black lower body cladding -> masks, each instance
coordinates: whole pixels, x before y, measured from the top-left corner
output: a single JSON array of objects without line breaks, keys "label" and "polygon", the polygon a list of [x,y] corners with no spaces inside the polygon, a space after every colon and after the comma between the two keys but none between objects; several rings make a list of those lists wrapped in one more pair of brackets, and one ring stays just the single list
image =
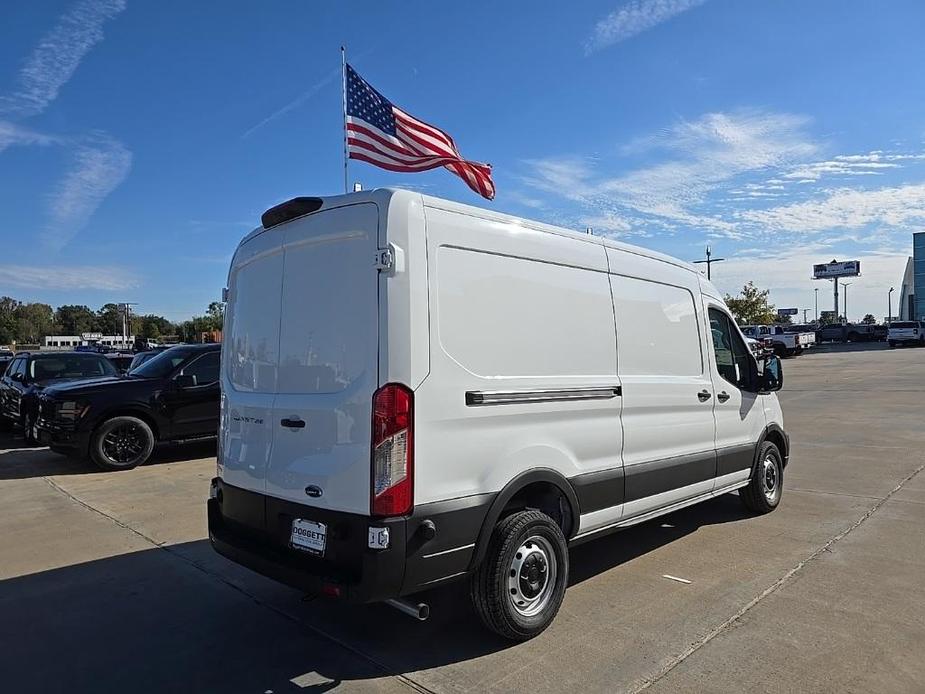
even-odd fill
[{"label": "black lower body cladding", "polygon": [[[216,498],[209,499],[208,518],[210,539],[215,550],[232,560],[259,573],[306,592],[329,592],[336,587],[340,597],[353,602],[373,602],[416,592],[465,574],[492,494],[418,506],[411,517],[376,519],[365,515],[326,510],[283,500],[235,487],[215,479],[219,492]],[[291,523],[297,517],[324,523],[327,527],[327,539],[324,556],[316,556],[290,546]],[[368,528],[388,527],[390,542],[388,549],[380,550],[368,548]]]}]

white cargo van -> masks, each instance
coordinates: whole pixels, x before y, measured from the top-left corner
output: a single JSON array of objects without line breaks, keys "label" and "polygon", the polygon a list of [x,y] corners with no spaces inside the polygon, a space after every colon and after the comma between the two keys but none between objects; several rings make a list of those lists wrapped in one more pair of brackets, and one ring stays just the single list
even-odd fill
[{"label": "white cargo van", "polygon": [[488,627],[511,639],[529,639],[551,623],[563,599],[569,572],[568,546],[737,489],[747,508],[762,514],[778,506],[790,447],[775,392],[782,384],[780,361],[773,355],[756,362],[716,288],[686,263],[635,247],[405,191],[379,190],[326,198],[297,198],[266,211],[261,226],[243,239],[234,256],[228,277],[217,478],[212,483],[208,511],[211,542],[218,552],[267,576],[312,592],[354,601],[382,601],[423,618],[428,608],[405,597],[456,579],[469,579],[474,606]]}]

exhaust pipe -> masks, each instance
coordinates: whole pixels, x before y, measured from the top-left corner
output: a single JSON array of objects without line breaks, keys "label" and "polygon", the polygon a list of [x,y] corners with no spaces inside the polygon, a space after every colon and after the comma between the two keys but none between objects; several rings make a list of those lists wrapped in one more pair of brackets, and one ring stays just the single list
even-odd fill
[{"label": "exhaust pipe", "polygon": [[399,598],[388,599],[383,602],[388,605],[399,611],[420,621],[424,621],[428,619],[430,613],[430,609],[428,605],[424,603],[415,603]]}]

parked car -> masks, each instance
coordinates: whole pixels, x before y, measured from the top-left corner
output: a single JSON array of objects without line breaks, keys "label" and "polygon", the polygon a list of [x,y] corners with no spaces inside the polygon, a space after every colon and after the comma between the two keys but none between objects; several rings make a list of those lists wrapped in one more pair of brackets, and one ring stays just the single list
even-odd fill
[{"label": "parked car", "polygon": [[816,328],[816,338],[818,342],[861,342],[882,341],[886,336],[886,327],[870,324],[856,323],[847,323],[843,324],[830,324]]},{"label": "parked car", "polygon": [[181,345],[169,349],[122,377],[68,384],[46,389],[41,398],[37,429],[39,440],[56,452],[74,457],[88,457],[106,471],[128,469],[146,463],[158,442],[182,442],[216,436],[219,411],[219,382],[220,345]]},{"label": "parked car", "polygon": [[124,353],[114,352],[106,354],[106,356],[116,367],[120,373],[125,374],[131,367],[135,355],[131,353]]},{"label": "parked car", "polygon": [[140,366],[167,349],[167,347],[160,347],[135,354],[131,362],[128,370],[130,371]]},{"label": "parked car", "polygon": [[509,639],[526,640],[542,632],[555,618],[569,581],[568,547],[736,489],[748,509],[761,514],[778,506],[789,446],[776,393],[782,382],[781,361],[773,354],[756,363],[717,289],[685,262],[639,248],[404,191],[381,190],[327,198],[298,198],[269,210],[236,250],[228,276],[218,467],[208,502],[209,537],[216,551],[253,570],[304,590],[358,602],[382,601],[420,616],[428,607],[406,597],[455,580],[468,579],[473,605],[487,627]]},{"label": "parked car", "polygon": [[7,350],[0,350],[0,377],[5,372],[6,368],[12,361],[15,356],[14,352]]},{"label": "parked car", "polygon": [[889,325],[888,340],[890,348],[894,348],[898,345],[905,346],[914,345],[921,346],[925,346],[925,321],[894,321]]},{"label": "parked car", "polygon": [[815,332],[787,332],[784,326],[778,325],[748,325],[741,328],[745,335],[754,339],[767,338],[772,341],[774,353],[781,357],[799,355],[806,349],[813,347],[816,342]]},{"label": "parked car", "polygon": [[100,354],[69,352],[17,353],[0,380],[0,416],[7,425],[15,424],[21,426],[26,440],[32,442],[35,437],[34,426],[37,420],[39,395],[45,388],[65,382],[76,381],[84,382],[117,377],[118,371],[109,359]]},{"label": "parked car", "polygon": [[769,354],[774,354],[773,343],[770,338],[764,337],[757,339],[745,336],[744,337],[745,341],[751,353],[758,359],[759,359]]}]

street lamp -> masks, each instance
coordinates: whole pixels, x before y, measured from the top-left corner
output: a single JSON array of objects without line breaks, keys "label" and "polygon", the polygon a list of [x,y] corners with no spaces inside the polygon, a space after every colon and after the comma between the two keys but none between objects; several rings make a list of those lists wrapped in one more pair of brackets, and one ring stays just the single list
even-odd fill
[{"label": "street lamp", "polygon": [[819,320],[818,301],[818,293],[819,289],[818,287],[814,289],[815,299],[815,321],[818,325]]},{"label": "street lamp", "polygon": [[844,288],[844,318],[846,322],[848,322],[847,301],[847,289],[852,283],[842,283],[842,287]]},{"label": "street lamp", "polygon": [[895,288],[891,287],[888,292],[888,305],[887,324],[889,325],[891,322],[892,316],[891,299],[891,295]]}]

